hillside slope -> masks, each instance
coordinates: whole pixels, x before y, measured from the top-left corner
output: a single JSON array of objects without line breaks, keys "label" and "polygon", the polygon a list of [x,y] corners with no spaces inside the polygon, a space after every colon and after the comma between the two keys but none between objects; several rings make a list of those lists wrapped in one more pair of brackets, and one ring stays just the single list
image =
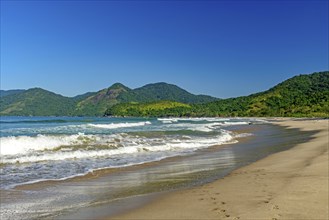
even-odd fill
[{"label": "hillside slope", "polygon": [[307,75],[301,75],[293,77],[281,83],[266,91],[248,96],[228,99],[215,102],[202,106],[208,110],[209,112],[227,116],[289,116],[300,117],[311,116],[328,117],[329,107],[329,71],[324,72],[319,72]]},{"label": "hillside slope", "polygon": [[160,101],[166,100],[168,101],[186,103],[204,103],[213,101],[218,99],[210,96],[200,95],[194,95],[179,87],[175,85],[164,83],[159,83],[149,84],[139,88],[131,89],[119,83],[115,83],[110,87],[106,89],[101,90],[94,94],[78,102],[75,110],[73,114],[80,115],[104,115],[105,111],[116,104],[123,103],[142,103]]},{"label": "hillside slope", "polygon": [[[282,116],[305,117],[329,117],[329,71],[324,72],[320,72],[307,75],[301,75],[293,77],[266,91],[246,96],[220,100],[213,102],[201,104],[193,104],[188,108],[163,109],[156,112],[150,112],[147,116],[183,116],[187,117],[202,116],[222,116],[226,117],[231,116]],[[111,115],[130,116],[128,109],[133,107],[134,111],[133,116],[137,116],[136,114],[142,106],[129,106],[129,104],[120,104],[108,109],[107,114]],[[140,114],[139,116],[144,116],[146,114]],[[153,105],[157,105],[157,103],[152,103]]]},{"label": "hillside slope", "polygon": [[13,90],[5,91],[1,90],[0,109],[0,115],[19,115],[48,116],[52,115],[59,116],[71,116],[75,115],[84,116],[102,116],[106,111],[106,115],[134,116],[183,116],[187,117],[200,116],[267,116],[320,117],[328,117],[329,107],[329,72],[325,71],[306,75],[301,75],[293,77],[266,91],[246,96],[221,100],[208,96],[194,95],[182,89],[177,86],[165,83],[159,83],[149,84],[136,89],[131,89],[119,83],[117,83],[106,89],[101,90],[97,92],[87,93],[71,98],[62,96],[46,90],[38,88],[26,90]]},{"label": "hillside slope", "polygon": [[175,85],[162,82],[158,83],[148,84],[142,87],[132,90],[131,94],[134,99],[126,99],[123,95],[119,96],[122,102],[132,101],[139,102],[152,102],[162,100],[166,100],[179,102],[186,103],[204,103],[214,101],[219,99],[210,96],[202,95],[196,95],[192,94],[181,88]]},{"label": "hillside slope", "polygon": [[17,89],[15,90],[0,90],[0,97],[4,97],[9,95],[18,94],[23,92],[26,91],[21,89]]},{"label": "hillside slope", "polygon": [[74,101],[70,98],[59,95],[40,88],[33,88],[20,93],[11,94],[0,98],[0,115],[7,115],[30,116],[56,116],[71,115],[73,110],[74,105]]},{"label": "hillside slope", "polygon": [[110,87],[106,89],[101,90],[93,94],[92,94],[84,99],[78,101],[75,107],[74,112],[73,114],[82,116],[86,115],[97,116],[102,116],[109,107],[119,103],[119,101],[117,98],[120,94],[129,92],[131,89],[119,83],[115,83]]}]

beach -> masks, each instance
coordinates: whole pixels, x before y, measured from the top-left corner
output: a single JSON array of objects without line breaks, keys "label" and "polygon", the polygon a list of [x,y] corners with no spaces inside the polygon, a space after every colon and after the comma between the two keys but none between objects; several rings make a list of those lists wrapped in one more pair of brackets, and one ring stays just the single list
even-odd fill
[{"label": "beach", "polygon": [[234,171],[225,177],[210,183],[185,190],[179,190],[160,196],[141,207],[107,218],[108,219],[226,219],[328,219],[328,120],[272,119],[271,123],[293,129],[304,131],[314,132],[311,139],[297,145],[291,149],[270,155],[265,158]]},{"label": "beach", "polygon": [[[233,118],[227,119],[217,118],[166,119],[165,124],[162,119],[153,119],[147,125],[139,126],[144,119],[133,119],[127,123],[122,119],[95,121],[97,126],[130,126],[125,130],[120,130],[118,134],[106,134],[105,132],[117,131],[89,126],[90,132],[103,132],[103,134],[86,134],[74,135],[81,128],[85,128],[85,121],[77,126],[75,120],[72,132],[64,135],[41,135],[29,138],[16,136],[15,141],[33,140],[33,148],[37,142],[46,139],[65,140],[75,138],[97,137],[94,147],[83,152],[89,156],[87,161],[76,158],[67,161],[59,160],[9,164],[3,165],[3,177],[21,177],[23,173],[5,176],[6,169],[15,168],[17,172],[28,168],[33,173],[40,176],[65,174],[64,170],[71,170],[72,164],[77,168],[88,165],[97,165],[101,162],[115,162],[125,158],[129,161],[148,158],[153,155],[169,155],[162,159],[149,162],[145,160],[134,165],[96,169],[86,174],[78,174],[70,178],[47,179],[29,182],[12,187],[1,189],[1,219],[155,219],[328,219],[328,120],[267,118]],[[119,143],[126,145],[123,150],[127,148],[132,141],[138,140],[143,142],[133,147],[142,150],[135,153],[127,153],[105,158],[91,157],[96,153],[115,152],[117,148],[104,150],[104,141],[123,136]],[[171,156],[177,147],[165,152],[150,152],[143,149],[147,146],[151,149],[161,149],[155,140],[163,141],[172,146],[189,147],[196,141],[203,147]],[[70,152],[67,147],[52,151],[36,151],[41,155],[55,156],[59,153],[65,156],[76,155],[76,148],[80,152],[81,147],[73,142]],[[72,128],[72,124],[59,125],[51,123],[51,127],[47,126],[47,131],[51,129],[58,133],[58,128],[64,129]],[[217,144],[223,137],[233,137],[225,142]],[[88,145],[93,144],[95,140],[90,138]],[[17,154],[17,159],[22,160],[21,154]],[[166,128],[165,133],[157,131]],[[2,177],[2,184],[7,184]],[[145,128],[150,130],[141,132]],[[146,144],[152,143],[155,147]],[[121,134],[124,131],[128,134]]]}]

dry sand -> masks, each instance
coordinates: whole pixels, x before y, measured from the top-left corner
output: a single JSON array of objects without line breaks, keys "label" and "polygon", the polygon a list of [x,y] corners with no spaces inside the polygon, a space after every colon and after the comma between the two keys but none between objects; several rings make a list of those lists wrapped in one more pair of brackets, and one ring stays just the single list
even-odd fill
[{"label": "dry sand", "polygon": [[252,164],[232,172],[229,176],[206,185],[186,190],[174,192],[161,197],[149,204],[142,207],[111,218],[112,219],[234,219],[328,219],[328,137],[329,120],[300,120],[278,119],[273,123],[285,126],[310,131],[318,131],[309,142],[300,144],[289,150],[274,154]]}]

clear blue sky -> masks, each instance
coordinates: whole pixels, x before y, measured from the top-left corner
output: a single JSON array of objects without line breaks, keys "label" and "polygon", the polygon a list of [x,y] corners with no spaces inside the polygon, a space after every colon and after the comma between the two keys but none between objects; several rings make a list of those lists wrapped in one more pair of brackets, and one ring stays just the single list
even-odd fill
[{"label": "clear blue sky", "polygon": [[40,87],[67,96],[73,96],[89,91],[96,91],[108,87],[118,81],[133,89],[149,83],[162,81],[175,84],[195,94],[206,94],[223,98],[240,96],[266,90],[280,82],[295,75],[319,71],[328,70],[328,1],[304,0],[282,1],[5,1],[1,0],[1,89],[10,89]]}]

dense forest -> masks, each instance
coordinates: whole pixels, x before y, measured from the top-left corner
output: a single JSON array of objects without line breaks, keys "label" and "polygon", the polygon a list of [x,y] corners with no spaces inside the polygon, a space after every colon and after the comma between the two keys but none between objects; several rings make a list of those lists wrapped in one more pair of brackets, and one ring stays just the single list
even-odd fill
[{"label": "dense forest", "polygon": [[161,107],[161,103],[151,103],[147,104],[149,110],[145,110],[145,104],[128,103],[115,105],[106,111],[105,115],[126,116],[160,117],[160,116],[193,117],[222,116],[229,117],[238,116],[242,117],[246,116],[278,116],[301,117],[328,117],[329,109],[329,71],[315,73],[308,75],[299,75],[287,80],[264,92],[241,97],[218,100],[214,102],[199,104],[193,104],[182,106],[174,106],[165,108]]},{"label": "dense forest", "polygon": [[36,88],[25,90],[13,90],[5,91],[1,90],[0,109],[0,115],[39,116],[103,116],[107,109],[119,103],[142,103],[155,102],[165,100],[169,100],[175,102],[187,103],[191,104],[196,103],[204,103],[214,101],[219,99],[210,96],[202,95],[194,95],[175,85],[164,83],[159,83],[149,84],[139,88],[131,89],[120,83],[116,83],[109,87],[96,92],[90,92],[70,98],[59,95],[40,88]]},{"label": "dense forest", "polygon": [[301,75],[293,77],[266,91],[247,96],[225,99],[220,99],[203,95],[194,95],[182,89],[175,85],[164,83],[149,84],[136,89],[131,89],[119,83],[116,83],[110,87],[96,92],[90,92],[70,98],[59,95],[40,88],[24,90],[13,90],[5,91],[1,90],[0,109],[0,115],[39,116],[122,116],[149,117],[222,117],[276,116],[303,117],[328,117],[329,107],[329,71],[324,71],[306,75]]}]

